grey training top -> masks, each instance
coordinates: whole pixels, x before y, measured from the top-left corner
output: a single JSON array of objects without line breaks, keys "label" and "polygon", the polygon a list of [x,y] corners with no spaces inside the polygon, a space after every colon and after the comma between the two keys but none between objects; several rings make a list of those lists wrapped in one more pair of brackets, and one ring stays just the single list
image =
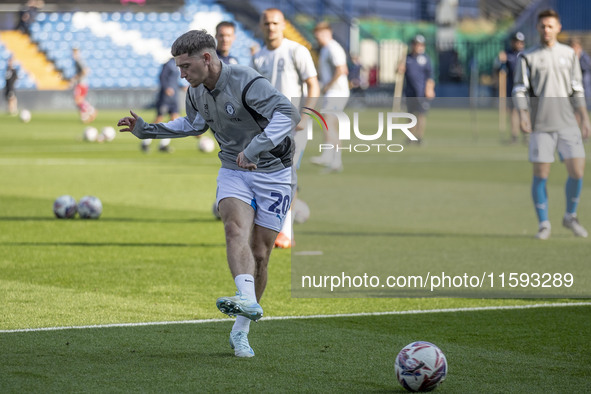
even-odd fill
[{"label": "grey training top", "polygon": [[514,79],[514,87],[512,93],[517,109],[528,109],[528,96],[531,104],[531,115],[533,131],[549,132],[578,127],[576,120],[573,114],[573,108],[585,107],[584,92],[582,81],[582,75],[579,60],[571,47],[557,42],[553,47],[537,45],[519,54]]},{"label": "grey training top", "polygon": [[195,88],[189,88],[186,97],[186,116],[167,123],[149,124],[139,118],[132,132],[137,138],[175,138],[200,135],[210,127],[221,149],[218,155],[224,168],[242,170],[236,163],[237,156],[242,150],[249,160],[257,165],[255,172],[274,172],[292,166],[294,145],[292,131],[300,120],[300,115],[292,103],[258,73],[249,67],[240,65],[227,65],[222,63],[221,73],[214,89],[210,91],[202,84]]}]

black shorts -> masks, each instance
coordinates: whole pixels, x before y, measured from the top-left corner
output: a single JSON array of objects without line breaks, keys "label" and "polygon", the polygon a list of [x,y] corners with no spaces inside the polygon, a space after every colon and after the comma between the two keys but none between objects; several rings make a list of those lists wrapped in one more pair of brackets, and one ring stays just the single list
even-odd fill
[{"label": "black shorts", "polygon": [[7,100],[12,98],[16,96],[15,90],[13,89],[5,89],[5,97]]}]

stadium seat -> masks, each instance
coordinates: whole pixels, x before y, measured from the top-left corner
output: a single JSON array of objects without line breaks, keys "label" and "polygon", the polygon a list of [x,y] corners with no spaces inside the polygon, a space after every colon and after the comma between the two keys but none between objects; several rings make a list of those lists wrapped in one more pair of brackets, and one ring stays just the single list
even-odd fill
[{"label": "stadium seat", "polygon": [[[174,12],[137,12],[123,11],[92,13],[60,12],[39,13],[31,28],[31,38],[62,72],[65,78],[71,78],[75,73],[71,53],[72,48],[77,47],[81,49],[81,54],[90,70],[89,87],[116,88],[140,87],[154,88],[158,87],[158,75],[163,61],[167,54],[167,50],[179,35],[190,29],[198,12],[208,12],[217,19],[235,21],[233,17],[212,0],[186,0],[184,7]],[[237,23],[237,40],[232,52],[242,64],[248,64],[250,59],[250,47],[254,39],[252,33],[245,31],[241,25]],[[111,35],[112,25],[107,29],[99,25],[112,21],[117,24],[116,34]],[[127,40],[129,46],[119,39],[128,32],[136,35]],[[124,77],[129,77],[134,82],[122,82]],[[160,53],[153,52],[155,47],[161,47]]]}]

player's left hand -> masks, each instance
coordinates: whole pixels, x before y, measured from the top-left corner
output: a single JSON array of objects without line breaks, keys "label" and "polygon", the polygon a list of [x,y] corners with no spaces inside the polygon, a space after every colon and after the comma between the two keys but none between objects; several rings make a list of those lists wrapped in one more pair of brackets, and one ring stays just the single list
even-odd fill
[{"label": "player's left hand", "polygon": [[575,112],[575,116],[578,124],[581,131],[582,139],[586,141],[589,137],[591,132],[591,123],[585,106],[577,108]]},{"label": "player's left hand", "polygon": [[253,163],[248,160],[244,154],[244,152],[240,152],[238,155],[236,162],[239,167],[242,168],[246,169],[250,171],[254,170],[258,167]]},{"label": "player's left hand", "polygon": [[591,133],[591,125],[588,119],[587,120],[587,121],[582,123],[581,128],[581,132],[583,140],[587,140],[589,137]]}]

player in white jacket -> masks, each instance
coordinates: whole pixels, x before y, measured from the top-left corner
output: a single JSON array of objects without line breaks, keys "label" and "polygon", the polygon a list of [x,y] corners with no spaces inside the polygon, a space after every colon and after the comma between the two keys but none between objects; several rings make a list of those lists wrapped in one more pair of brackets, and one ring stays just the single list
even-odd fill
[{"label": "player in white jacket", "polygon": [[[260,21],[260,27],[263,32],[265,45],[259,51],[253,55],[251,66],[263,76],[269,80],[272,85],[294,103],[300,110],[304,107],[314,107],[320,92],[316,69],[310,51],[302,45],[285,38],[284,33],[286,26],[285,17],[279,9],[270,8],[263,11]],[[307,138],[302,121],[296,128],[296,132],[294,136],[295,144],[294,165],[298,168],[306,146]],[[275,246],[283,248],[291,248],[293,239],[291,210],[276,241]]]}]

